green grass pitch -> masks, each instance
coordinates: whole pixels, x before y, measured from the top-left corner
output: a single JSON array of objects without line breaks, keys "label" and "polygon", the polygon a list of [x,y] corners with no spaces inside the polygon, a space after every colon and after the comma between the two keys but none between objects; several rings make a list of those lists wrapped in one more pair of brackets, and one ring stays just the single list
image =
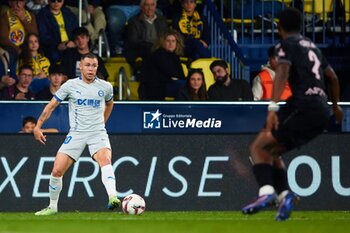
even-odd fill
[{"label": "green grass pitch", "polygon": [[291,232],[302,233],[350,233],[350,211],[295,211],[289,220],[284,222],[274,222],[275,212],[270,211],[266,211],[250,216],[244,216],[239,211],[211,212],[207,211],[197,212],[158,212],[146,211],[142,216],[130,216],[117,212],[62,212],[53,216],[36,216],[32,213],[0,213],[0,233],[74,233],[115,233],[119,232],[126,233],[176,233],[180,232],[193,233],[223,233],[227,232],[234,233],[287,233]]}]

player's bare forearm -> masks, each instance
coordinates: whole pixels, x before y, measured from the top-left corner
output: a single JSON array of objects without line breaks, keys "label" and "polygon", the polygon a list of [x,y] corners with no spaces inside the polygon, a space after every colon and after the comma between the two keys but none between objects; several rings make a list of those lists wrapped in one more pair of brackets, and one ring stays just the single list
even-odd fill
[{"label": "player's bare forearm", "polygon": [[104,114],[104,122],[106,123],[108,120],[110,116],[113,109],[114,104],[113,100],[111,100],[107,102],[106,103]]},{"label": "player's bare forearm", "polygon": [[325,76],[329,79],[331,87],[331,99],[334,107],[335,106],[336,106],[339,101],[339,92],[340,94],[339,86],[339,82],[336,74],[333,69],[329,66],[325,71]]},{"label": "player's bare forearm", "polygon": [[54,98],[52,98],[52,99],[45,107],[38,120],[33,132],[35,139],[39,141],[40,143],[45,144],[46,140],[46,135],[44,135],[42,130],[41,129],[42,126],[45,121],[50,118],[51,114],[54,110],[59,104],[59,102]]},{"label": "player's bare forearm", "polygon": [[50,117],[55,108],[59,105],[59,103],[55,98],[51,98],[53,99],[46,105],[37,122],[36,127],[40,129],[46,120],[48,120]]},{"label": "player's bare forearm", "polygon": [[333,111],[335,115],[336,119],[336,122],[339,123],[342,121],[343,117],[343,113],[341,108],[338,104],[339,100],[340,91],[338,78],[332,67],[329,66],[325,71],[325,75],[330,81],[330,91]]},{"label": "player's bare forearm", "polygon": [[280,64],[276,67],[274,85],[273,90],[272,101],[277,103],[279,101],[283,91],[288,81],[289,75],[289,71],[290,65],[285,63],[286,64],[282,63],[284,64]]}]

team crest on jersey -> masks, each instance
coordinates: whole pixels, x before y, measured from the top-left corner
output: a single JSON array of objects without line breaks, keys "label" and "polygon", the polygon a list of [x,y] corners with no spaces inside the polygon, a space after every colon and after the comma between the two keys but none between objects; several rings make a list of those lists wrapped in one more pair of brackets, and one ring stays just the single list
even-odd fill
[{"label": "team crest on jersey", "polygon": [[98,94],[101,98],[102,97],[104,96],[104,91],[100,90],[99,89]]}]

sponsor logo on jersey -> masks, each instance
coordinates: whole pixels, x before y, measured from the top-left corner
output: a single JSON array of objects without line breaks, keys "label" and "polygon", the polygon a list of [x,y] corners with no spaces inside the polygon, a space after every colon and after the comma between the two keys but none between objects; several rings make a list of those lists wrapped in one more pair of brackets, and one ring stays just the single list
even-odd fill
[{"label": "sponsor logo on jersey", "polygon": [[91,106],[95,108],[96,108],[100,107],[101,103],[101,101],[100,100],[92,99],[77,99],[77,105],[80,106]]}]

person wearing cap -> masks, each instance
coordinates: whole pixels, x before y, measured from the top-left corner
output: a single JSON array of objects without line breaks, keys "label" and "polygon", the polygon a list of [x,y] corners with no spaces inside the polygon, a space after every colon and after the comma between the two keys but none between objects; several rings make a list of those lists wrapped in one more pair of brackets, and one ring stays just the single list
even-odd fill
[{"label": "person wearing cap", "polygon": [[[80,68],[80,63],[82,55],[89,53],[90,51],[89,45],[90,39],[89,33],[87,29],[83,27],[77,27],[73,32],[73,40],[76,46],[76,47],[68,49],[63,53],[62,59],[61,63],[63,72],[67,75],[68,79],[72,79],[81,75]],[[97,76],[102,79],[107,80],[108,76],[109,76],[104,64],[103,60],[97,55],[98,61]]]},{"label": "person wearing cap", "polygon": [[35,99],[38,100],[51,100],[53,96],[56,92],[61,86],[65,80],[66,79],[61,67],[59,66],[61,65],[54,65],[50,66],[49,73],[50,73],[48,77],[50,84],[49,86],[43,89],[35,95]]}]

